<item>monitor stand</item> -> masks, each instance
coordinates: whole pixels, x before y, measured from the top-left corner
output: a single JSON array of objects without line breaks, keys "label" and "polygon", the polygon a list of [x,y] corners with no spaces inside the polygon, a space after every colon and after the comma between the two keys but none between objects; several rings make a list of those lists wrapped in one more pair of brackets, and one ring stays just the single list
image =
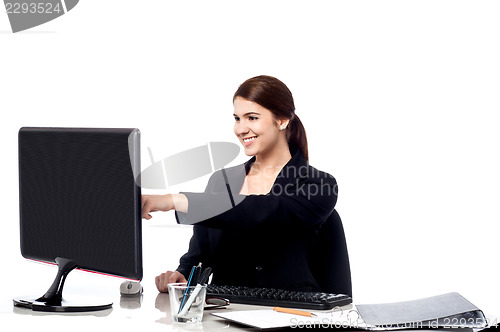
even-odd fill
[{"label": "monitor stand", "polygon": [[68,300],[63,298],[62,295],[65,279],[70,272],[78,266],[73,260],[57,257],[55,260],[58,266],[58,272],[53,283],[47,292],[43,296],[38,298],[34,297],[32,298],[20,297],[14,299],[14,306],[28,308],[34,311],[57,312],[83,312],[103,310],[108,309],[112,307],[112,303],[107,302],[103,303],[101,302],[95,303],[95,299],[83,297],[80,299],[74,299]]}]

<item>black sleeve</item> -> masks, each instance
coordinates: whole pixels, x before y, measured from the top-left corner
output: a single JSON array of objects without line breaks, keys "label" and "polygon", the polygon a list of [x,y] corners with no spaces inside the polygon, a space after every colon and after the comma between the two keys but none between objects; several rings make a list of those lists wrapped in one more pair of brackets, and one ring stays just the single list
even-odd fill
[{"label": "black sleeve", "polygon": [[[176,216],[179,223],[200,225],[213,228],[236,230],[246,230],[266,226],[309,226],[323,222],[332,212],[335,206],[337,198],[337,187],[336,180],[329,174],[321,172],[314,176],[298,177],[279,186],[275,185],[270,193],[265,195],[241,195],[232,193],[236,205],[232,207],[227,191],[216,192],[206,191],[202,193],[184,193],[188,199],[188,214],[178,212]],[[214,186],[214,182],[208,184]]]},{"label": "black sleeve", "polygon": [[188,252],[180,258],[180,263],[177,269],[178,272],[182,273],[187,280],[193,266],[198,265],[199,262],[204,262],[209,251],[209,245],[207,229],[202,226],[195,225],[193,228],[193,234],[190,241],[189,246]]}]

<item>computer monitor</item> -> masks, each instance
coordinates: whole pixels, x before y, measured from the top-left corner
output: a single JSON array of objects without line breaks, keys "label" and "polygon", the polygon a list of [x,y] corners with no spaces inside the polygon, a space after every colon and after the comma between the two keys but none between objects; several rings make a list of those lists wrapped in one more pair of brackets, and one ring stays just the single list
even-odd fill
[{"label": "computer monitor", "polygon": [[20,206],[20,235],[21,253],[25,258],[59,265],[59,270],[53,284],[44,296],[14,299],[14,305],[42,311],[90,311],[110,308],[113,303],[77,303],[68,301],[61,295],[66,275],[74,268],[137,280],[142,278],[141,190],[134,177],[140,170],[140,133],[138,129],[76,128],[21,128],[19,132],[19,184]]}]

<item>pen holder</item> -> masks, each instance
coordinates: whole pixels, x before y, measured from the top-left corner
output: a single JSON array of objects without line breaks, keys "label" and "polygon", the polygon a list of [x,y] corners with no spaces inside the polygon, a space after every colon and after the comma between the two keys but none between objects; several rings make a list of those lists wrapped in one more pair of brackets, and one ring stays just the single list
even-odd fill
[{"label": "pen holder", "polygon": [[186,283],[176,283],[168,285],[172,316],[173,322],[190,323],[194,323],[201,322],[203,317],[203,313],[206,295],[206,285],[187,286]]}]

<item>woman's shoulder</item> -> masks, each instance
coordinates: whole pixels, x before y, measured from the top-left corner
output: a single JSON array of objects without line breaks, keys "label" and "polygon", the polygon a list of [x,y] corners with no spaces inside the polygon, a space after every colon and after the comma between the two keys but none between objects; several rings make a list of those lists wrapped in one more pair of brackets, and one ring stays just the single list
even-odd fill
[{"label": "woman's shoulder", "polygon": [[279,176],[284,178],[291,179],[299,179],[305,182],[316,182],[329,183],[332,185],[336,184],[336,180],[334,176],[327,172],[318,169],[306,163],[296,167],[292,165],[283,169]]},{"label": "woman's shoulder", "polygon": [[282,171],[284,177],[289,178],[300,178],[309,182],[315,182],[319,181],[324,182],[336,183],[335,178],[330,174],[326,172],[320,170],[310,165],[308,162],[298,150],[293,155],[290,161]]},{"label": "woman's shoulder", "polygon": [[334,177],[334,176],[327,172],[323,171],[320,170],[310,165],[308,165],[308,174],[310,174],[310,178],[315,179],[329,179],[333,181],[336,181]]}]

